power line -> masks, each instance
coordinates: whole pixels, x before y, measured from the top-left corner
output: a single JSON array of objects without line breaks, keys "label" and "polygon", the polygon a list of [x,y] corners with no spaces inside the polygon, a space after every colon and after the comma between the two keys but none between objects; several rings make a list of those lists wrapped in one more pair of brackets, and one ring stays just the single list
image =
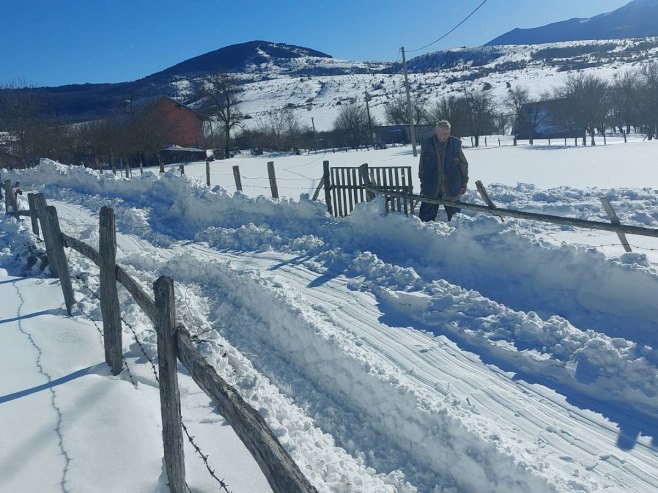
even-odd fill
[{"label": "power line", "polygon": [[483,0],[473,11],[454,27],[449,31],[439,38],[432,42],[422,47],[416,49],[410,50],[405,50],[408,52],[415,52],[420,51],[440,41],[446,37],[457,29],[463,24],[481,8],[489,0]]}]

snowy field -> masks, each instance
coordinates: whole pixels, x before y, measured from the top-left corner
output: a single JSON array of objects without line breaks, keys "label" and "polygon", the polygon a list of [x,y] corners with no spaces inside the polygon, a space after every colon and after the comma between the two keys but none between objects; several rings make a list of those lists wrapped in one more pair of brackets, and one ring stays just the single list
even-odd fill
[{"label": "snowy field", "polygon": [[[153,172],[127,179],[48,162],[28,171],[2,172],[2,179],[20,180],[25,191],[41,191],[58,210],[63,232],[97,246],[99,211],[104,204],[114,207],[117,219],[118,259],[146,287],[163,273],[176,279],[178,316],[198,337],[199,350],[263,417],[319,492],[658,492],[658,238],[628,236],[634,252],[626,254],[614,234],[470,213],[428,224],[401,214],[383,214],[381,201],[360,206],[345,220],[328,217],[323,203],[309,200],[318,183],[324,159],[332,165],[405,165],[418,166],[409,146],[384,150],[284,156],[239,157],[211,163],[211,189],[205,186],[205,163],[189,164],[183,178],[174,165],[163,177]],[[26,263],[33,244],[42,249],[26,221],[5,217],[0,224],[1,345],[4,377],[0,394],[0,491],[91,491],[97,483],[103,491],[167,491],[162,468],[157,391],[145,353],[155,358],[155,337],[145,317],[123,291],[124,343],[128,371],[112,378],[102,363],[102,345],[92,320],[99,325],[98,275],[91,263],[73,252],[68,252],[77,301],[73,317],[66,317],[57,283]],[[499,207],[603,221],[608,220],[599,199],[608,196],[622,223],[658,229],[658,142],[610,140],[608,146],[585,147],[493,145],[465,151],[471,165],[467,201],[481,204],[473,183],[481,179]],[[258,471],[206,397],[183,375],[183,419],[200,440],[212,466],[233,492],[269,491]],[[217,491],[217,487],[193,451],[185,449],[191,491]],[[270,200],[265,162],[274,160],[282,200]],[[101,444],[108,439],[115,448],[132,439],[130,463]],[[245,193],[236,193],[231,166],[239,165]],[[109,468],[126,474],[97,473],[106,462]]]}]

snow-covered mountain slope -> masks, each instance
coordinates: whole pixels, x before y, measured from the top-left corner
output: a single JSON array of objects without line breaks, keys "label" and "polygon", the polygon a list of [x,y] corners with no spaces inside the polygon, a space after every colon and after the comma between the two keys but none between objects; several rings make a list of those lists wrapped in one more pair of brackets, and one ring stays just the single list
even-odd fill
[{"label": "snow-covered mountain slope", "polygon": [[[655,337],[655,300],[658,295],[658,262],[655,242],[632,253],[592,246],[592,238],[574,229],[464,214],[451,223],[422,224],[414,217],[383,213],[381,202],[358,207],[348,219],[334,219],[325,214],[323,204],[301,199],[276,201],[208,188],[174,171],[127,180],[48,162],[36,169],[10,174],[26,187],[42,190],[59,211],[63,230],[95,246],[98,240],[96,214],[102,205],[113,205],[118,220],[119,261],[147,286],[160,274],[171,275],[177,282],[177,314],[201,336],[200,350],[263,416],[319,491],[523,492],[648,491],[658,490],[658,356]],[[658,228],[658,196],[652,187],[608,190],[499,185],[490,189],[499,206],[591,218],[603,213],[597,199],[603,193],[611,198],[622,222]],[[91,266],[71,253],[74,277],[84,280]],[[294,158],[276,160],[279,168],[311,176]],[[130,321],[144,324],[145,317],[123,299]],[[0,257],[2,264],[20,268],[10,247]],[[618,160],[598,154],[597,166],[615,168]],[[655,143],[637,146],[649,163]],[[75,295],[88,307],[97,303],[81,289]],[[565,150],[550,148],[535,152],[554,153],[556,160]],[[307,191],[308,181],[285,183]],[[359,164],[363,153],[345,153]],[[381,159],[400,160],[388,149]],[[610,235],[593,240],[611,244]],[[523,148],[508,150],[525,157]]]},{"label": "snow-covered mountain slope", "polygon": [[535,28],[525,29],[517,28],[490,41],[487,45],[524,44],[532,44],[575,40],[625,38],[658,35],[658,0],[633,0],[624,6],[612,11],[588,18],[575,18]]},{"label": "snow-covered mountain slope", "polygon": [[[342,107],[351,103],[365,104],[365,93],[369,93],[371,112],[377,121],[384,123],[384,103],[404,96],[403,70],[397,53],[391,53],[390,59],[399,61],[363,62],[336,59],[309,49],[266,42],[253,42],[236,56],[228,47],[181,63],[170,70],[135,81],[116,84],[84,84],[42,89],[43,94],[47,95],[51,109],[62,118],[73,121],[86,121],[108,116],[124,105],[127,93],[138,99],[164,94],[194,108],[199,106],[198,85],[202,76],[215,72],[219,68],[232,74],[241,82],[240,111],[253,118],[242,123],[247,128],[258,124],[258,117],[274,109],[294,108],[302,123],[310,127],[312,117],[317,130],[329,130]],[[562,84],[567,75],[575,71],[595,74],[609,80],[618,74],[658,60],[658,37],[647,38],[564,42],[534,45],[496,46],[450,49],[418,56],[408,60],[411,95],[430,104],[445,96],[463,94],[464,90],[489,90],[500,107],[509,86],[527,86],[533,96],[537,96]],[[230,56],[214,59],[214,55],[228,49]]]},{"label": "snow-covered mountain slope", "polygon": [[[503,99],[510,86],[526,86],[533,97],[561,86],[570,73],[592,73],[611,82],[615,76],[644,64],[658,61],[658,36],[638,39],[566,42],[534,45],[502,46],[452,49],[420,56],[409,60],[409,79],[412,96],[423,100],[429,105],[446,96],[463,94],[465,90],[488,90],[494,98],[495,105],[503,110]],[[306,59],[302,57],[270,68],[265,75],[258,70],[235,73],[236,77],[244,82],[239,97],[241,111],[253,118],[242,123],[248,128],[258,124],[260,116],[272,110],[286,107],[294,108],[301,121],[309,126],[312,117],[317,130],[330,130],[340,110],[346,105],[357,103],[365,106],[365,93],[369,95],[371,113],[378,122],[384,123],[384,108],[386,103],[404,96],[404,78],[401,64],[364,64],[358,69],[350,62],[331,59]],[[170,89],[176,98],[195,106],[195,78],[178,78],[171,83]],[[299,65],[306,66],[305,72],[297,69]],[[310,66],[315,67],[315,73],[307,70]]]}]

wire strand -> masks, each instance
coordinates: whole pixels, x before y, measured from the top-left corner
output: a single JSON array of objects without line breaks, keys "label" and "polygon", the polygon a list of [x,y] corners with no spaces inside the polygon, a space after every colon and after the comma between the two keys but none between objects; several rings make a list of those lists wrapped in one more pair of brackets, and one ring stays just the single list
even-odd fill
[{"label": "wire strand", "polygon": [[445,38],[457,29],[462,25],[480,9],[488,0],[483,0],[473,11],[454,27],[449,31],[439,38],[426,45],[419,48],[414,49],[405,51],[409,52],[407,53],[420,51],[424,49],[429,47]]}]

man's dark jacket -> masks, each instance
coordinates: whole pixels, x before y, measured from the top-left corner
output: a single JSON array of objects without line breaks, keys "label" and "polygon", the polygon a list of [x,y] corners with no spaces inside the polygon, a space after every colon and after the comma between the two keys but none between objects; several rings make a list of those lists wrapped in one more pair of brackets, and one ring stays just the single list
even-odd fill
[{"label": "man's dark jacket", "polygon": [[462,183],[462,175],[459,156],[461,148],[461,140],[452,136],[447,140],[443,165],[443,177],[439,177],[439,168],[437,144],[437,140],[434,136],[421,142],[421,155],[419,169],[419,175],[421,183],[421,195],[436,197],[444,190],[446,197],[458,197],[466,183]]}]

